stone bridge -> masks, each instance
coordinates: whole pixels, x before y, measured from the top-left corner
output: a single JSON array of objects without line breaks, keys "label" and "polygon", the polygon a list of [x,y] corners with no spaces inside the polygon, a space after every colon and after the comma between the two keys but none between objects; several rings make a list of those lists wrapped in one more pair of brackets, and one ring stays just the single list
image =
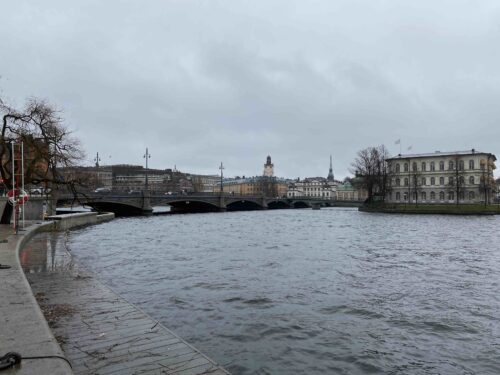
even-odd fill
[{"label": "stone bridge", "polygon": [[[346,202],[309,197],[277,198],[259,196],[212,193],[204,193],[164,195],[150,195],[146,193],[126,194],[109,193],[111,194],[91,194],[80,200],[84,204],[98,211],[114,212],[118,216],[152,215],[152,206],[171,206],[171,212],[180,213],[235,211],[241,211],[271,209],[331,207],[345,204]],[[58,203],[74,198],[61,196]],[[357,206],[360,202],[350,202],[352,206]]]}]

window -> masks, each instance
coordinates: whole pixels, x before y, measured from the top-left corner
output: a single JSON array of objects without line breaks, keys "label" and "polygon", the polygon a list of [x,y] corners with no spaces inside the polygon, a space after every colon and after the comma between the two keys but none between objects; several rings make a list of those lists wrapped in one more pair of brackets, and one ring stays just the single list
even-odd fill
[{"label": "window", "polygon": [[430,194],[430,198],[433,202],[435,199],[435,192],[433,191],[432,190]]},{"label": "window", "polygon": [[449,161],[449,168],[447,169],[452,170],[454,169],[454,162],[453,161]]},{"label": "window", "polygon": [[453,177],[449,177],[449,185],[454,185],[454,178]]},{"label": "window", "polygon": [[421,169],[422,171],[426,171],[426,164],[427,163],[423,162],[421,164]]},{"label": "window", "polygon": [[473,170],[474,168],[474,160],[469,160],[469,169]]},{"label": "window", "polygon": [[449,191],[448,194],[448,200],[453,201],[454,199],[454,193],[453,191]]},{"label": "window", "polygon": [[430,169],[431,171],[435,171],[435,164],[436,163],[432,162],[430,164]]},{"label": "window", "polygon": [[435,177],[431,177],[430,181],[431,185],[435,185]]},{"label": "window", "polygon": [[469,200],[474,200],[475,198],[475,193],[472,191],[470,191],[469,194]]},{"label": "window", "polygon": [[444,201],[445,198],[445,194],[442,190],[439,194],[439,199],[442,201]]},{"label": "window", "polygon": [[439,166],[441,171],[445,170],[444,169],[444,161],[440,161],[440,162]]},{"label": "window", "polygon": [[460,160],[458,164],[458,169],[460,170],[464,170],[464,161],[462,160]]},{"label": "window", "polygon": [[396,186],[400,186],[400,179],[398,178],[396,178],[395,182]]},{"label": "window", "polygon": [[421,200],[425,201],[426,199],[426,192],[422,192],[421,195]]},{"label": "window", "polygon": [[396,173],[400,173],[400,165],[398,162],[396,165]]},{"label": "window", "polygon": [[404,171],[407,172],[408,172],[409,168],[409,167],[408,163],[404,163]]},{"label": "window", "polygon": [[396,200],[399,201],[400,201],[401,196],[399,191],[398,193],[397,191],[396,196]]},{"label": "window", "polygon": [[408,178],[404,178],[404,186],[408,186],[409,185],[409,181]]},{"label": "window", "polygon": [[418,163],[414,162],[412,164],[412,169],[413,171],[417,171],[417,164]]},{"label": "window", "polygon": [[464,191],[460,191],[458,195],[459,196],[459,200],[462,201],[465,199],[465,195]]},{"label": "window", "polygon": [[421,181],[421,185],[424,186],[426,185],[426,177],[422,177]]},{"label": "window", "polygon": [[414,202],[417,201],[417,196],[418,198],[417,192],[413,192],[412,197],[412,198]]},{"label": "window", "polygon": [[475,183],[475,181],[474,176],[470,176],[469,179],[469,184],[474,185]]},{"label": "window", "polygon": [[465,181],[463,176],[459,176],[458,181],[459,181],[459,185],[462,186],[465,184]]},{"label": "window", "polygon": [[403,197],[404,201],[407,201],[408,199],[408,193],[406,192],[404,192]]},{"label": "window", "polygon": [[440,177],[439,179],[440,185],[444,185],[444,177]]}]

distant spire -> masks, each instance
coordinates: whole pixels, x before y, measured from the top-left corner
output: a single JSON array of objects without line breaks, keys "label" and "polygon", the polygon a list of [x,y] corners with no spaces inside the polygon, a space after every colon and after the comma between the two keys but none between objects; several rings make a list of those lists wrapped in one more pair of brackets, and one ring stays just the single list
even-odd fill
[{"label": "distant spire", "polygon": [[274,166],[271,161],[271,157],[272,156],[268,155],[266,160],[266,164],[264,164],[264,170],[263,175],[266,177],[273,177],[274,173]]},{"label": "distant spire", "polygon": [[327,179],[329,181],[334,181],[333,169],[332,162],[332,157],[330,154],[330,164],[329,171]]}]

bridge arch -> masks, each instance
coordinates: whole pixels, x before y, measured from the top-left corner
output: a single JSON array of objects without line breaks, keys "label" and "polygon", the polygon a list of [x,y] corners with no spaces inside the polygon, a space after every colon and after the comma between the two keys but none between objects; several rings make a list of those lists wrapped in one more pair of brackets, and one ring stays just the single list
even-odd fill
[{"label": "bridge arch", "polygon": [[128,204],[120,202],[106,201],[96,201],[92,202],[88,202],[84,205],[90,206],[94,211],[103,212],[114,212],[116,217],[133,216],[140,216],[145,214],[144,208],[134,205]]},{"label": "bridge arch", "polygon": [[310,208],[311,206],[307,202],[301,201],[293,201],[292,204],[293,208]]},{"label": "bridge arch", "polygon": [[172,211],[175,212],[197,213],[204,212],[215,212],[220,211],[220,207],[212,203],[201,200],[183,199],[184,200],[169,201],[167,204],[172,207]]},{"label": "bridge arch", "polygon": [[275,201],[271,201],[267,203],[269,209],[284,209],[291,208],[291,205],[288,203],[282,200],[277,200]]},{"label": "bridge arch", "polygon": [[257,210],[264,209],[262,205],[252,200],[247,200],[241,199],[243,200],[236,200],[226,204],[226,210],[229,211],[246,211]]}]

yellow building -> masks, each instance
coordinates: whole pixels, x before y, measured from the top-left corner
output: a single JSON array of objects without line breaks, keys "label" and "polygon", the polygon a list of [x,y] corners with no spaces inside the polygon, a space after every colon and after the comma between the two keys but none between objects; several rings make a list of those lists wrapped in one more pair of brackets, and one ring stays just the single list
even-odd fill
[{"label": "yellow building", "polygon": [[[223,192],[238,195],[249,195],[253,196],[260,195],[264,195],[268,197],[285,197],[286,195],[288,185],[286,180],[273,177],[253,177],[249,178],[245,178],[227,179],[223,181]],[[220,191],[219,189],[213,191]]]}]

